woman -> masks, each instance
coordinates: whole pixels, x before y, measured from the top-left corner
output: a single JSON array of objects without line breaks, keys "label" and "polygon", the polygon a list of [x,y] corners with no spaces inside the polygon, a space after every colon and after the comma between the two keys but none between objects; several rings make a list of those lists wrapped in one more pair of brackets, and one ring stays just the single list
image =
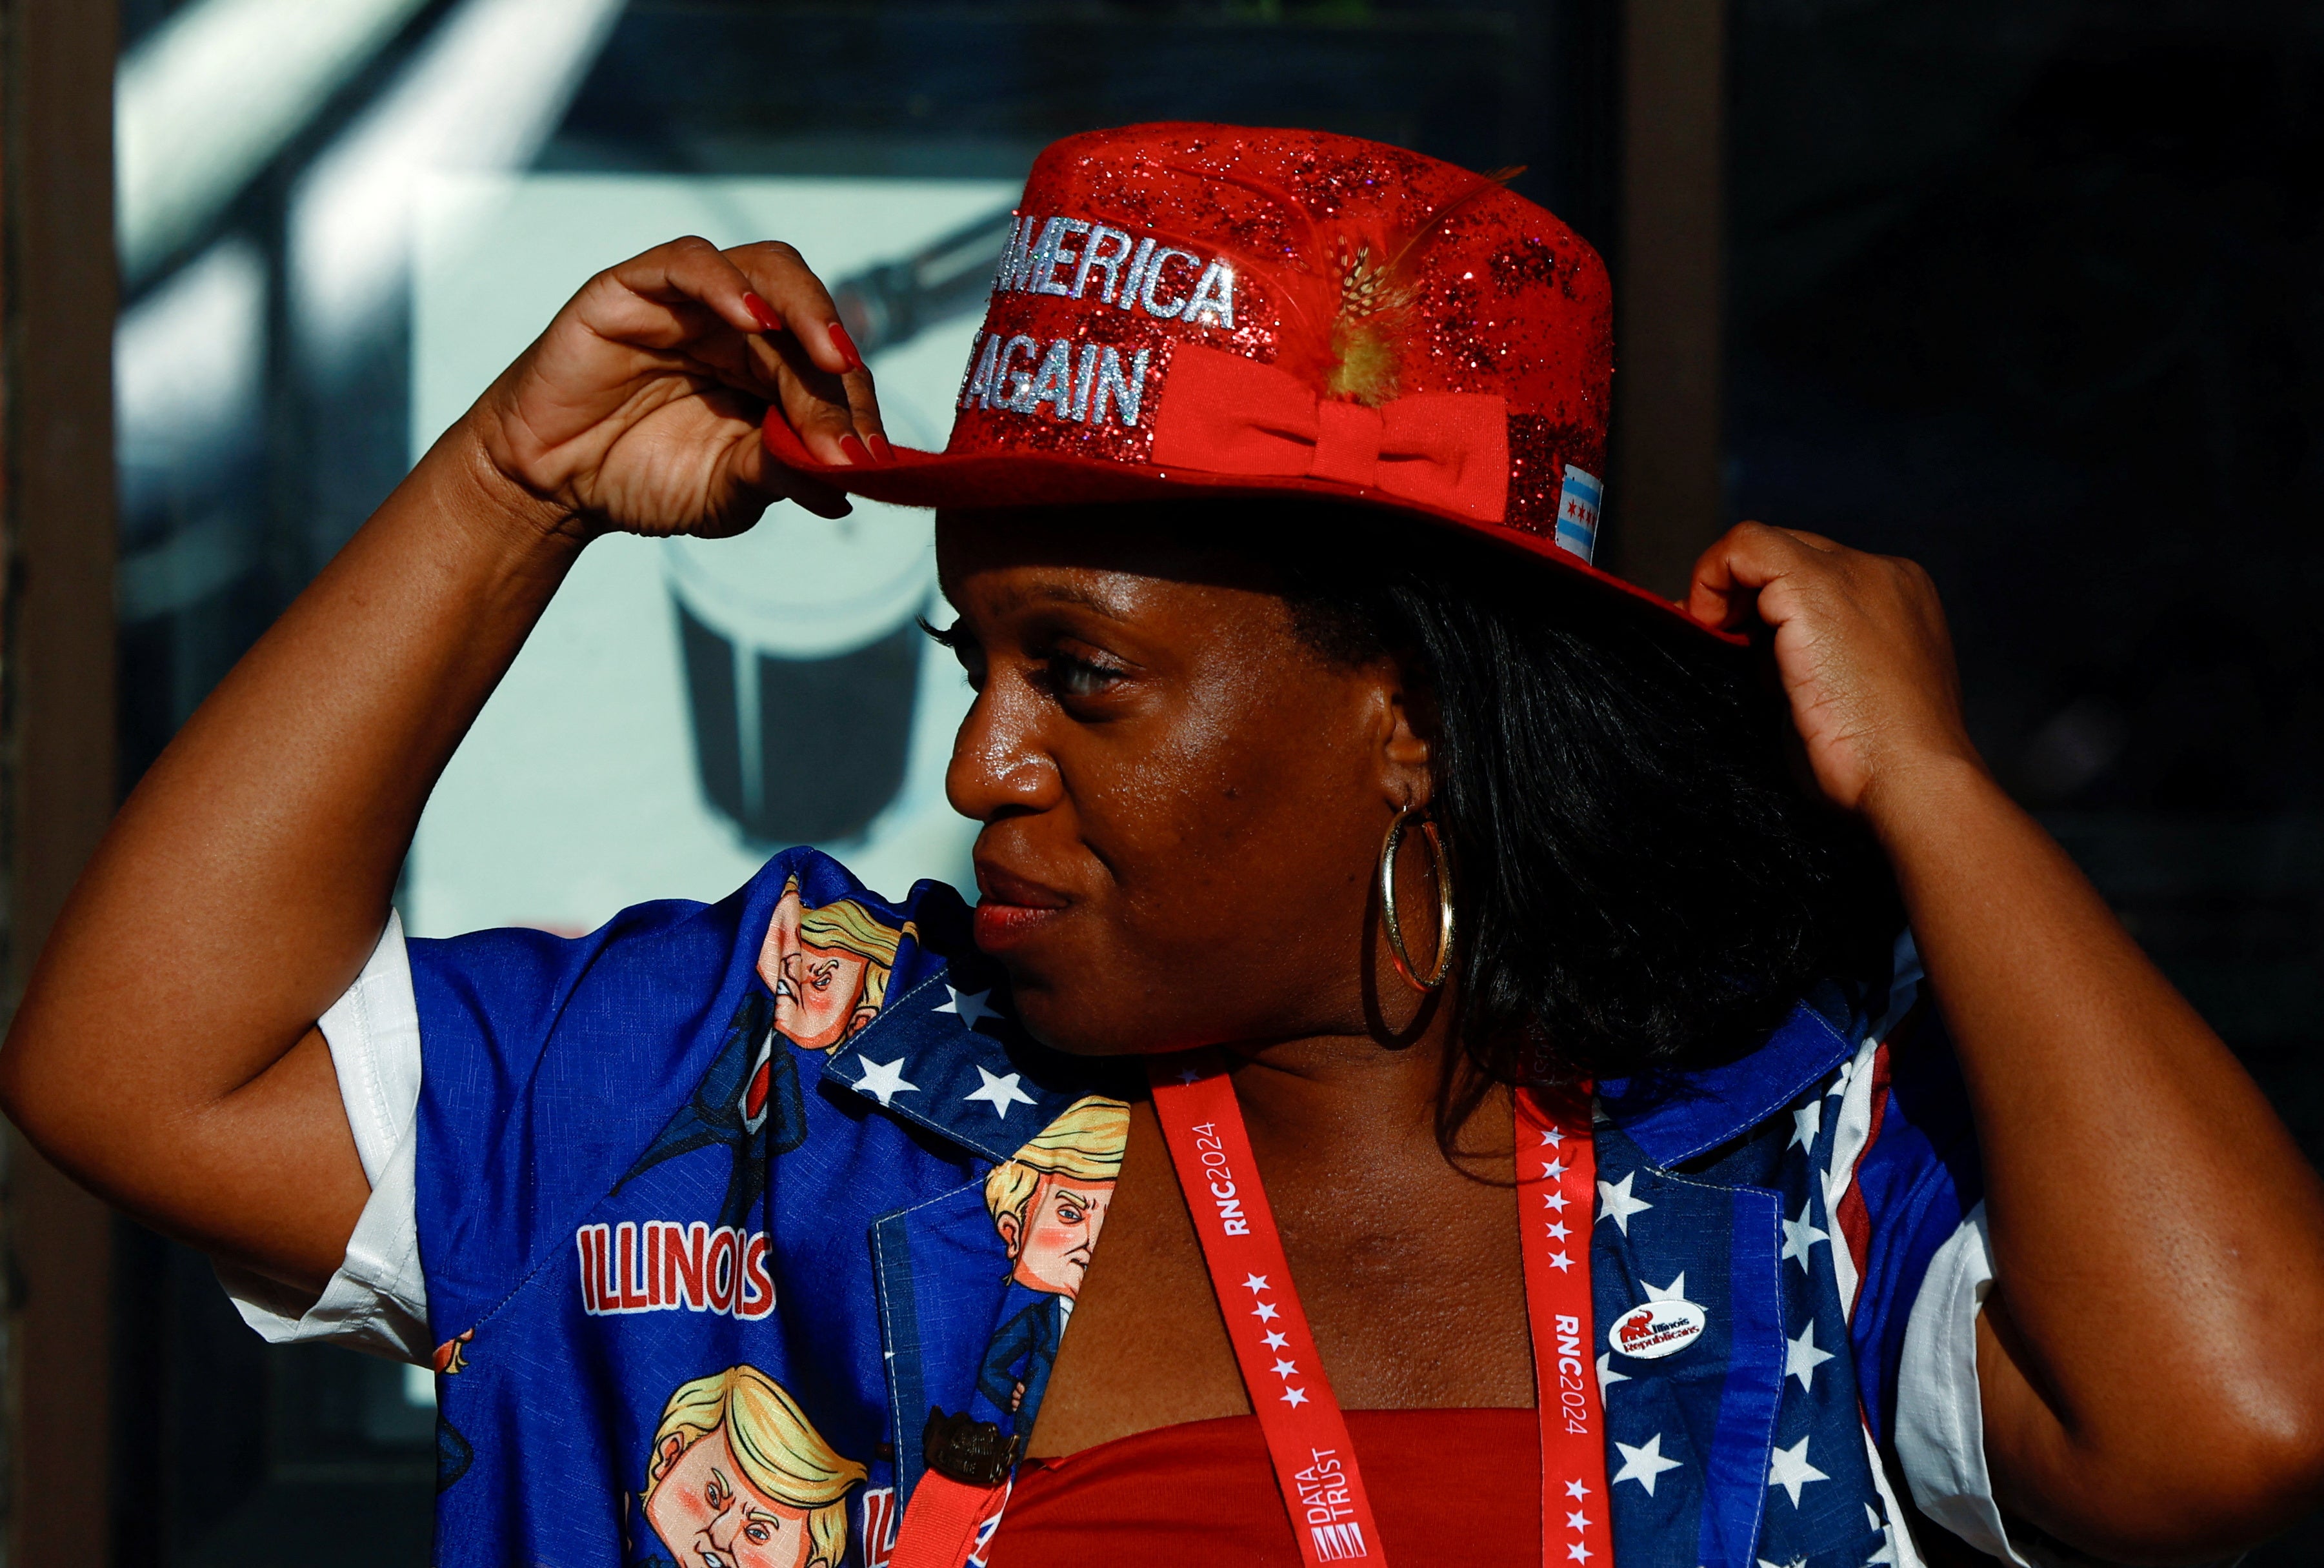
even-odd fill
[{"label": "woman", "polygon": [[[415,1356],[439,1343],[441,1557],[602,1563],[658,1555],[622,1501],[652,1487],[667,1390],[738,1365],[760,1369],[863,1485],[851,1500],[850,1562],[1296,1561],[1902,1563],[1975,1550],[2199,1561],[2264,1536],[2312,1504],[2324,1474],[2324,1232],[2315,1180],[2248,1078],[1979,763],[1963,732],[1937,602],[1914,567],[1748,524],[1704,555],[1683,615],[1589,568],[1609,362],[1603,270],[1557,221],[1489,181],[1399,151],[1325,135],[1165,125],[1073,138],[1037,164],[945,457],[895,452],[826,292],[788,248],[674,242],[595,278],[413,474],[198,714],[127,804],[54,934],[0,1062],[7,1109],[56,1161],[128,1211],[210,1251],[255,1324]],[[515,931],[406,944],[387,903],[428,789],[581,548],[602,531],[734,533],[779,496],[833,514],[848,491],[939,504],[938,558],[974,700],[951,761],[952,803],[979,822],[976,908],[931,883],[890,904],[815,852],[790,851],[717,906],[644,905],[577,942]],[[788,899],[897,936],[873,1016],[826,1057],[777,1028]],[[1122,1144],[1082,1149],[1090,1246],[1050,1301],[986,1194],[1088,1123]]]}]

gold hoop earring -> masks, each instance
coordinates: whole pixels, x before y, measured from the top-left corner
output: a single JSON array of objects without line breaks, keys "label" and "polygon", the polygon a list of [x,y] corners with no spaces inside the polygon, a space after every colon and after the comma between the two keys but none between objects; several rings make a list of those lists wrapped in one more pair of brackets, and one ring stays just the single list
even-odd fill
[{"label": "gold hoop earring", "polygon": [[1398,812],[1388,830],[1379,859],[1378,879],[1385,930],[1392,961],[1398,974],[1417,992],[1433,992],[1441,988],[1451,968],[1456,933],[1453,898],[1449,855],[1434,821],[1424,816],[1419,826],[1429,849],[1438,892],[1439,930],[1435,960],[1429,973],[1422,976],[1406,949],[1400,923],[1396,893],[1396,859],[1407,821],[1420,813],[1420,807],[1406,807]]}]

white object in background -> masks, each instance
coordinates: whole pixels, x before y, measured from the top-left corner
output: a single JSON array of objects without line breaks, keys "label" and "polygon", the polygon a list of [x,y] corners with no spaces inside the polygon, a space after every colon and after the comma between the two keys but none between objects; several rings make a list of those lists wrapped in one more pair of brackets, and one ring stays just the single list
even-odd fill
[{"label": "white object in background", "polygon": [[264,260],[248,240],[230,238],[216,244],[153,290],[118,319],[114,347],[115,434],[120,503],[128,549],[116,567],[116,604],[122,621],[131,624],[189,605],[226,587],[256,563],[258,542],[253,519],[233,507],[217,505],[216,483],[239,462],[251,461],[262,443],[268,280]]},{"label": "white object in background", "polygon": [[192,241],[310,119],[329,97],[420,8],[422,0],[201,0],[179,10],[122,59],[116,71],[115,115],[117,246],[124,276],[134,285],[171,252]]},{"label": "white object in background", "polygon": [[290,222],[290,281],[299,342],[312,368],[328,374],[381,325],[407,280],[414,205],[420,182],[437,169],[490,171],[522,168],[551,134],[622,9],[621,0],[467,0],[431,32],[417,56],[354,125],[309,167],[293,195]]}]

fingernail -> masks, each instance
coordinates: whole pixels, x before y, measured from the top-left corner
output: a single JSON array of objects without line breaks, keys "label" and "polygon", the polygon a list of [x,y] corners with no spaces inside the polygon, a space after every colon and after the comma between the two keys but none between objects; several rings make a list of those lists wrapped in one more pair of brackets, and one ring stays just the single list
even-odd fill
[{"label": "fingernail", "polygon": [[839,442],[840,447],[851,465],[870,466],[872,459],[862,440],[852,433],[842,438]]},{"label": "fingernail", "polygon": [[849,371],[860,371],[863,367],[862,358],[843,324],[834,320],[826,326],[833,345],[842,355]]},{"label": "fingernail", "polygon": [[780,331],[782,326],[781,319],[766,301],[753,291],[746,291],[743,300],[746,309],[762,330],[770,332]]},{"label": "fingernail", "polygon": [[873,456],[882,464],[891,464],[896,460],[893,449],[882,434],[873,433],[865,438]]}]

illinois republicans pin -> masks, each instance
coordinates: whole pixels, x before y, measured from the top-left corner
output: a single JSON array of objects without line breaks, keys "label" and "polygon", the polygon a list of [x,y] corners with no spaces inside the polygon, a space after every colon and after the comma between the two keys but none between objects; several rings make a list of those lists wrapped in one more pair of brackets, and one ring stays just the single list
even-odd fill
[{"label": "illinois republicans pin", "polygon": [[1668,1357],[1684,1349],[1702,1333],[1708,1317],[1702,1305],[1680,1299],[1649,1301],[1627,1312],[1612,1324],[1608,1336],[1611,1350],[1630,1357],[1651,1360]]}]

